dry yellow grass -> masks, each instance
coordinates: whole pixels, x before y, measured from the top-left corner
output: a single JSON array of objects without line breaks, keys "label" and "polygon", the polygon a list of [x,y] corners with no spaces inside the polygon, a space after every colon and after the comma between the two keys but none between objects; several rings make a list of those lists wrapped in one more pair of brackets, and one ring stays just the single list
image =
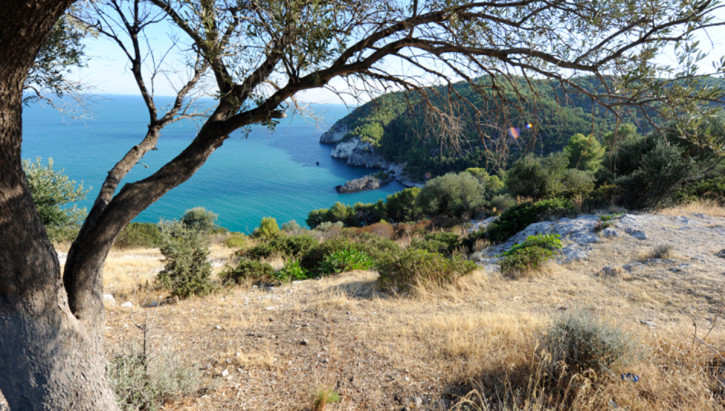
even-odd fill
[{"label": "dry yellow grass", "polygon": [[[272,289],[234,288],[203,298],[195,298],[146,310],[151,327],[151,350],[171,351],[204,370],[205,396],[192,393],[178,402],[165,404],[165,409],[303,409],[311,407],[311,394],[327,387],[340,392],[341,402],[327,405],[330,410],[384,409],[571,409],[596,410],[617,407],[627,409],[719,409],[723,408],[725,367],[715,351],[725,348],[721,274],[675,250],[667,250],[674,265],[653,265],[603,276],[602,267],[638,262],[662,244],[621,237],[594,248],[586,260],[566,265],[552,264],[546,274],[517,280],[477,271],[445,287],[421,288],[408,298],[378,294],[374,288],[377,273],[360,270],[318,280],[308,280]],[[605,375],[568,375],[560,381],[550,381],[548,371],[552,366],[543,348],[549,325],[563,314],[580,311],[627,331],[640,356]],[[140,335],[127,311],[111,310],[108,315],[109,353],[140,342]],[[124,273],[148,270],[140,261],[136,269],[121,256],[108,262],[122,266],[108,278],[126,278]],[[692,263],[686,276],[670,270],[682,261]],[[637,374],[638,382],[620,378],[620,372]],[[228,250],[218,249],[217,258],[224,258]],[[126,288],[135,289],[131,279]]]},{"label": "dry yellow grass", "polygon": [[716,201],[708,200],[701,200],[685,204],[666,208],[658,211],[659,214],[678,216],[690,214],[702,214],[714,217],[725,217],[725,207],[719,205]]}]

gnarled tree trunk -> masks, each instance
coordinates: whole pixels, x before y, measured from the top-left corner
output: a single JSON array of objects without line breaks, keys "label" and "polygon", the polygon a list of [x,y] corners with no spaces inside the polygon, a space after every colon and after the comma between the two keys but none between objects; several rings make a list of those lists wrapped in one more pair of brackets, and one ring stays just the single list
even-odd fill
[{"label": "gnarled tree trunk", "polygon": [[21,165],[22,121],[22,86],[36,54],[49,30],[72,0],[11,0],[0,14],[0,132],[0,388],[11,409],[47,409],[104,410],[117,408],[113,394],[107,382],[101,330],[103,315],[102,308],[83,319],[77,319],[69,307],[67,294],[61,278],[59,261],[36,212]]}]

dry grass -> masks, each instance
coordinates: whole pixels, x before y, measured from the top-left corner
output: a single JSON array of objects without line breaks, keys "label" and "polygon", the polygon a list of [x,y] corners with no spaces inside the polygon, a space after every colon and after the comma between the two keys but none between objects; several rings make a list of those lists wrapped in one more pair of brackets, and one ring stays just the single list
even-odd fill
[{"label": "dry grass", "polygon": [[[421,288],[407,298],[378,294],[375,290],[376,272],[358,271],[316,280],[303,281],[268,290],[253,288],[231,288],[214,295],[143,310],[150,320],[152,350],[174,352],[204,371],[205,396],[190,395],[177,402],[165,404],[165,409],[310,409],[313,395],[326,388],[340,393],[340,402],[324,404],[330,410],[385,409],[569,409],[596,410],[612,408],[710,410],[725,407],[725,361],[715,352],[725,348],[721,272],[688,256],[688,252],[677,247],[657,250],[662,240],[643,242],[624,235],[616,240],[603,240],[585,261],[564,265],[552,264],[547,274],[516,280],[478,270],[445,287]],[[618,366],[609,374],[565,375],[557,381],[550,380],[551,359],[544,350],[546,333],[556,317],[579,310],[625,330],[637,350],[631,362]],[[128,311],[109,310],[107,335],[109,354],[139,339],[141,334],[133,325]],[[645,265],[617,276],[599,276],[602,267],[632,263],[653,252],[679,261]],[[152,267],[132,264],[119,257],[108,261],[109,278],[125,278],[123,272],[137,272],[140,282]],[[689,262],[687,276],[672,270],[684,261]],[[621,379],[621,373],[634,373],[640,380]],[[132,279],[125,288],[135,289]]]},{"label": "dry grass", "polygon": [[714,217],[725,217],[725,207],[719,205],[716,201],[710,200],[701,200],[682,205],[679,205],[663,209],[657,212],[660,214],[675,216],[679,216],[691,214],[702,214]]}]

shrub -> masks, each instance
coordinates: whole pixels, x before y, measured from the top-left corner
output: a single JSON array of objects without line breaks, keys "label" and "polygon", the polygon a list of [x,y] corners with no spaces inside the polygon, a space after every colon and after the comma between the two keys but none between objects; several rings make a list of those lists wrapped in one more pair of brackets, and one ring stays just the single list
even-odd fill
[{"label": "shrub", "polygon": [[385,204],[386,217],[389,221],[401,223],[403,222],[418,221],[422,216],[422,211],[417,203],[417,198],[421,190],[419,187],[411,187],[387,196]]},{"label": "shrub", "polygon": [[263,217],[260,223],[260,226],[254,230],[254,236],[266,239],[269,239],[277,235],[279,231],[279,227],[275,219],[271,217]]},{"label": "shrub", "polygon": [[135,247],[144,248],[153,248],[160,247],[162,243],[162,235],[158,225],[151,223],[144,223],[132,222],[124,228],[118,237],[115,243],[115,246],[121,248],[131,248]]},{"label": "shrub", "polygon": [[569,161],[568,168],[594,173],[600,168],[602,160],[605,154],[605,150],[593,135],[585,136],[579,132],[571,137],[568,143],[563,149],[566,154]]},{"label": "shrub", "polygon": [[535,199],[539,199],[553,197],[561,194],[564,188],[561,182],[569,161],[565,153],[555,153],[545,157],[538,157],[531,154],[525,156],[516,161],[506,175],[506,186],[509,192],[515,196],[526,197]]},{"label": "shrub", "polygon": [[435,178],[427,182],[418,195],[417,200],[423,212],[431,216],[440,215],[445,215],[457,221],[461,221],[470,218],[474,213],[475,209],[483,204],[484,189],[476,177],[467,172],[463,172],[458,174],[450,173]]},{"label": "shrub", "polygon": [[615,184],[621,188],[623,194],[621,200],[624,206],[634,208],[654,207],[672,203],[675,193],[683,187],[683,183],[696,178],[697,168],[693,159],[685,156],[682,148],[670,144],[663,140],[658,140],[652,150],[642,156],[637,169],[629,175],[623,176],[615,180]]},{"label": "shrub", "polygon": [[181,219],[181,221],[187,228],[198,231],[205,234],[211,233],[216,227],[216,222],[218,215],[202,207],[195,207],[185,212]]},{"label": "shrub", "polygon": [[514,198],[507,194],[501,194],[495,196],[489,201],[488,206],[492,213],[499,214],[512,207],[517,204]]},{"label": "shrub", "polygon": [[268,284],[276,282],[276,278],[273,277],[274,273],[274,269],[268,264],[246,258],[241,258],[235,267],[229,267],[219,274],[222,283],[226,285],[231,284],[242,284],[246,282],[259,283],[264,283]]},{"label": "shrub", "polygon": [[462,245],[458,235],[454,233],[442,232],[440,233],[433,233],[425,235],[424,239],[413,239],[410,246],[414,248],[425,250],[430,252],[442,254],[446,256],[451,256],[454,250]]},{"label": "shrub", "polygon": [[325,259],[327,255],[331,254],[337,251],[348,249],[354,247],[352,241],[347,238],[338,236],[326,240],[310,248],[302,254],[300,261],[300,266],[314,275],[320,275],[320,266]]},{"label": "shrub", "polygon": [[526,202],[510,208],[503,213],[496,222],[492,223],[483,235],[493,242],[502,242],[524,229],[531,224],[549,218],[560,217],[571,213],[573,208],[572,204],[568,200],[560,199],[551,199],[537,202],[537,203]]},{"label": "shrub", "polygon": [[288,234],[295,235],[299,234],[304,230],[295,220],[291,220],[281,225],[281,230]]},{"label": "shrub", "polygon": [[286,264],[282,269],[277,272],[273,274],[275,278],[283,282],[302,280],[310,278],[308,271],[301,267],[298,261],[293,261]]},{"label": "shrub", "polygon": [[121,409],[128,410],[157,410],[166,401],[179,394],[189,392],[198,386],[200,374],[196,369],[184,366],[182,362],[170,357],[146,357],[142,354],[137,352],[131,352],[126,354],[116,355],[110,363],[108,373],[115,393],[116,401]]},{"label": "shrub", "polygon": [[516,276],[523,273],[538,269],[543,262],[551,258],[562,246],[559,235],[555,234],[548,234],[546,235],[534,235],[530,236],[522,243],[515,245],[501,255],[500,265],[503,273],[507,275]]},{"label": "shrub", "polygon": [[725,176],[705,180],[684,188],[675,194],[675,201],[682,203],[692,201],[699,199],[705,199],[715,201],[722,205],[725,205]]},{"label": "shrub", "polygon": [[247,240],[246,236],[242,233],[236,232],[232,232],[224,241],[225,246],[229,248],[244,248],[247,244]]},{"label": "shrub", "polygon": [[47,166],[43,165],[38,157],[34,163],[26,159],[22,162],[31,195],[42,223],[45,227],[51,242],[69,241],[74,238],[86,213],[86,209],[80,209],[75,206],[69,208],[64,206],[84,199],[88,191],[82,184],[78,184],[63,174],[63,170],[53,170],[53,160],[49,157]]},{"label": "shrub", "polygon": [[328,275],[355,270],[366,270],[373,267],[373,261],[365,252],[352,248],[347,248],[349,249],[338,250],[327,255],[320,265],[319,272],[322,275]]},{"label": "shrub", "polygon": [[343,222],[349,226],[368,226],[377,223],[386,218],[385,205],[382,200],[379,200],[375,203],[370,203],[366,204],[362,203],[356,203],[352,209],[352,216]]},{"label": "shrub", "polygon": [[632,357],[634,353],[634,346],[631,342],[631,338],[619,329],[600,322],[583,312],[577,312],[564,316],[553,323],[549,330],[545,339],[545,349],[552,355],[551,368],[550,372],[556,382],[563,373],[576,374],[591,370],[597,374],[610,373],[615,365],[625,365]]},{"label": "shrub", "polygon": [[377,283],[380,289],[395,292],[406,292],[419,285],[429,286],[427,285],[439,286],[447,284],[462,276],[471,272],[477,267],[475,263],[456,256],[451,259],[446,258],[440,254],[418,249],[409,248],[398,255],[388,257],[379,263],[378,268],[380,274]]},{"label": "shrub", "polygon": [[211,266],[207,259],[209,252],[209,244],[199,231],[193,230],[178,222],[170,222],[161,224],[161,229],[163,241],[160,251],[165,257],[163,270],[158,274],[157,279],[163,288],[171,291],[172,296],[184,298],[194,295],[205,295],[211,293],[214,288],[210,278]]},{"label": "shrub", "polygon": [[260,243],[245,252],[240,254],[252,259],[267,259],[278,256],[280,257],[297,258],[309,249],[318,243],[316,239],[309,235],[299,235],[297,236],[278,236],[266,242]]}]

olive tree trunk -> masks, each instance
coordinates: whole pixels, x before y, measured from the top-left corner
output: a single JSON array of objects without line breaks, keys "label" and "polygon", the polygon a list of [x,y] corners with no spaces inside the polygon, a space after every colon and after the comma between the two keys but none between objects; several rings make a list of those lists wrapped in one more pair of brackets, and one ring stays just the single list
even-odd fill
[{"label": "olive tree trunk", "polygon": [[102,328],[103,314],[102,308],[82,319],[77,318],[70,309],[67,293],[62,281],[59,261],[38,216],[30,194],[21,163],[22,124],[22,87],[36,54],[49,30],[72,0],[9,0],[0,16],[0,389],[12,410],[52,409],[95,410],[118,409],[106,378],[106,363],[103,350]]}]

